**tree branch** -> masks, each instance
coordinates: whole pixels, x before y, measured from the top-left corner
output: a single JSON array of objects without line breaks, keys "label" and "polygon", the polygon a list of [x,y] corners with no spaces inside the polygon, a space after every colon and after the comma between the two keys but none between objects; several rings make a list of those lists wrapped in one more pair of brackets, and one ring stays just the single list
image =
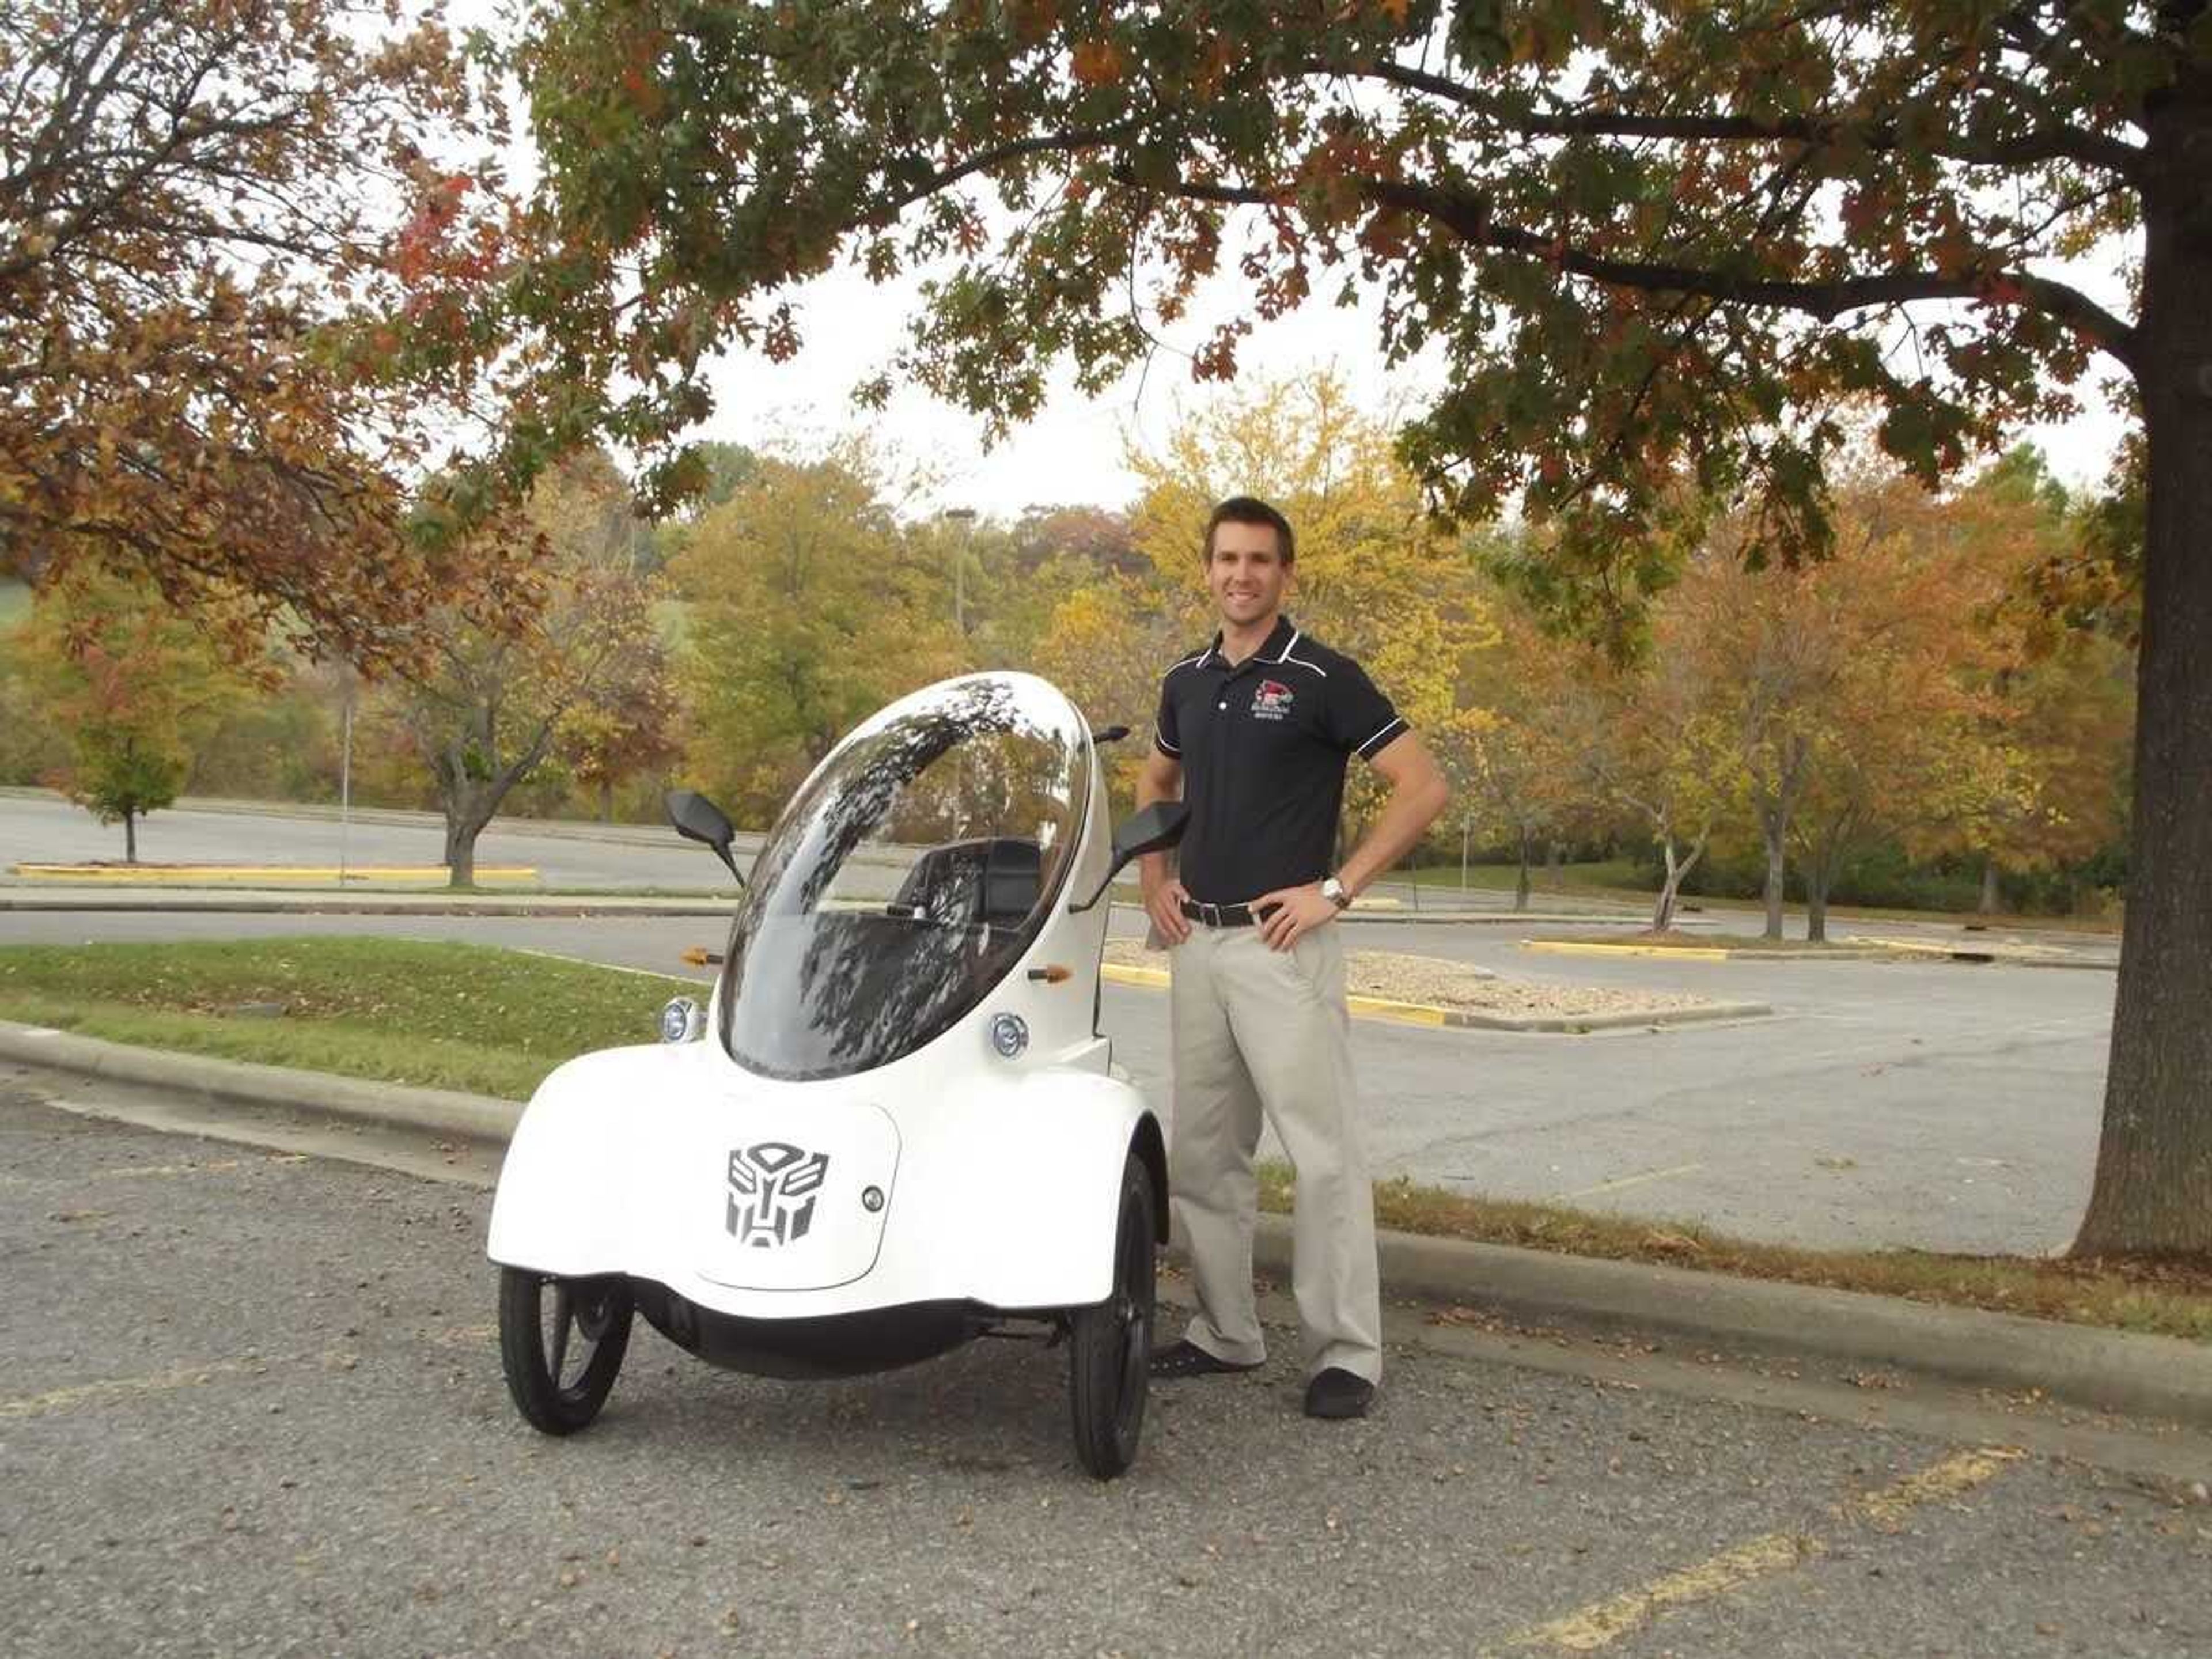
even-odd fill
[{"label": "tree branch", "polygon": [[[1799,143],[1818,149],[1848,144],[1885,154],[1910,148],[1895,123],[1801,118],[1771,120],[1714,114],[1662,115],[1595,111],[1564,114],[1506,114],[1487,95],[1450,78],[1384,60],[1349,70],[1315,64],[1332,74],[1349,73],[1440,98],[1476,112],[1498,127],[1526,137],[1616,137],[1711,143]],[[2143,153],[2139,148],[2069,125],[2062,125],[2002,143],[1976,144],[1960,139],[1936,139],[1926,146],[1932,155],[1972,166],[2012,168],[2063,159],[2119,174],[2138,185],[2142,182]]]},{"label": "tree branch", "polygon": [[[1824,283],[1743,276],[1705,267],[1602,257],[1492,219],[1487,197],[1456,195],[1388,179],[1360,181],[1361,194],[1372,202],[1433,219],[1473,246],[1546,261],[1559,270],[1612,287],[1707,297],[1726,304],[1800,312],[1826,322],[1846,312],[1923,300],[1989,300],[1990,283],[2000,280],[2016,285],[2033,308],[2072,324],[2132,372],[2139,372],[2139,339],[2134,328],[2069,284],[2023,271],[1992,270],[1952,276],[1925,270],[1897,270]],[[1170,193],[1221,204],[1277,206],[1285,201],[1286,191],[1176,180]],[[1123,169],[1113,175],[1126,185],[1138,182]]]}]

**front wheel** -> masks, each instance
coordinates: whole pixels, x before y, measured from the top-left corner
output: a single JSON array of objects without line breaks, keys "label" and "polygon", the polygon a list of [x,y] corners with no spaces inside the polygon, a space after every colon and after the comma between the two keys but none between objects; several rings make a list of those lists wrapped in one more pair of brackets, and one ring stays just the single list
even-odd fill
[{"label": "front wheel", "polygon": [[1070,1395],[1078,1455],[1086,1470],[1102,1480],[1125,1474],[1136,1456],[1147,1395],[1155,1297],[1154,1198],[1151,1180],[1141,1160],[1132,1152],[1125,1163],[1118,1216],[1112,1291],[1103,1304],[1076,1311],[1072,1319]]},{"label": "front wheel", "polygon": [[598,1415],[622,1367],[635,1312],[628,1288],[620,1277],[565,1279],[505,1266],[500,1271],[500,1328],[503,1368],[511,1395],[524,1419],[545,1434],[567,1435],[587,1426]]}]

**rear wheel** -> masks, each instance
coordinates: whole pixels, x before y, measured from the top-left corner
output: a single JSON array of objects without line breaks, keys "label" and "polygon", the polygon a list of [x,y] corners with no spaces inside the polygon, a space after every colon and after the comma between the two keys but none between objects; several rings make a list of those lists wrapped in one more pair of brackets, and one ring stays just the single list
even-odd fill
[{"label": "rear wheel", "polygon": [[1103,1480],[1126,1473],[1136,1456],[1147,1395],[1155,1295],[1154,1198],[1151,1180],[1141,1160],[1133,1152],[1126,1160],[1119,1206],[1112,1291],[1105,1303],[1076,1311],[1072,1319],[1071,1397],[1073,1431],[1079,1455],[1087,1471]]},{"label": "rear wheel", "polygon": [[567,1435],[587,1426],[598,1415],[615,1382],[626,1351],[635,1311],[628,1288],[620,1277],[565,1279],[513,1267],[501,1268],[500,1326],[503,1368],[510,1392],[522,1417],[545,1434]]}]

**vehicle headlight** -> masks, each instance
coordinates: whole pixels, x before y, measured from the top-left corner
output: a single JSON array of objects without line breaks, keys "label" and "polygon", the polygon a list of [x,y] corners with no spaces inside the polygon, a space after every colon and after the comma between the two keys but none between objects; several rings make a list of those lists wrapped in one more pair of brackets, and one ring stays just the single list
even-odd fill
[{"label": "vehicle headlight", "polygon": [[664,1043],[679,1043],[694,1040],[704,1033],[704,1015],[700,1006],[691,997],[678,996],[665,1005],[659,1016],[659,1036]]},{"label": "vehicle headlight", "polygon": [[1030,1038],[1026,1024],[1018,1014],[1000,1013],[993,1018],[989,1028],[990,1038],[994,1050],[1003,1058],[1010,1060],[1018,1058],[1025,1050]]}]

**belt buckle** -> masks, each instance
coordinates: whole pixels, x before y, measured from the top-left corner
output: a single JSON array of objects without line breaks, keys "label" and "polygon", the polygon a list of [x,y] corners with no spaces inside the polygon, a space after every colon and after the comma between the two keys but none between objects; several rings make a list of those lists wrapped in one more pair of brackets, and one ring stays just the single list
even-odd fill
[{"label": "belt buckle", "polygon": [[1223,927],[1222,912],[1223,907],[1214,902],[1200,901],[1201,918],[1209,927],[1218,929]]}]

